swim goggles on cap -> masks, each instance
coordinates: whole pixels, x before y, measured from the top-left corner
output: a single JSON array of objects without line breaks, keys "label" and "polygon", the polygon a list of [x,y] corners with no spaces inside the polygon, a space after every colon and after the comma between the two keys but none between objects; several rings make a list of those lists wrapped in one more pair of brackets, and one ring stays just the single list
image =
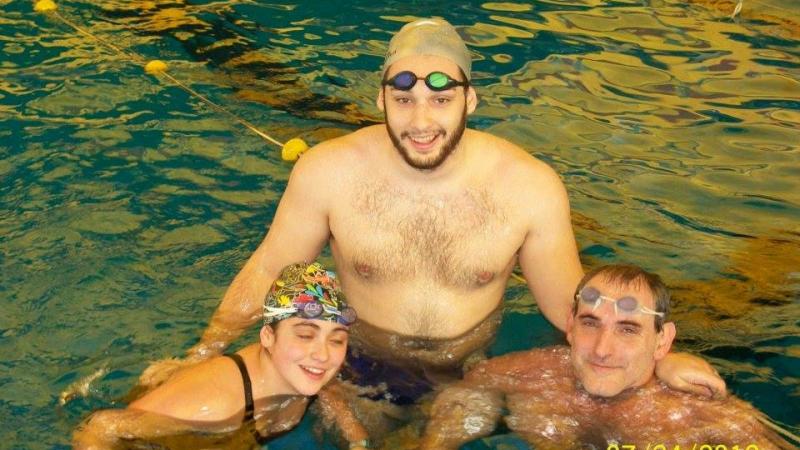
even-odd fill
[{"label": "swim goggles on cap", "polygon": [[[457,86],[469,86],[469,81],[458,81],[453,79],[443,72],[434,71],[428,74],[424,79],[426,86],[433,91],[442,91],[450,89]],[[416,74],[410,71],[401,71],[392,78],[382,81],[382,86],[390,85],[394,88],[403,91],[407,91],[413,88],[419,79]]]},{"label": "swim goggles on cap", "polygon": [[[350,307],[345,307],[340,311],[334,307],[313,300],[307,303],[297,302],[292,302],[292,306],[288,307],[275,307],[265,306],[264,318],[267,323],[282,320],[291,316],[295,316],[307,319],[317,319],[337,322],[343,325],[348,326],[355,322],[357,317],[354,309]],[[335,317],[335,321],[330,319]]]},{"label": "swim goggles on cap", "polygon": [[592,313],[596,310],[604,300],[614,303],[615,314],[619,314],[620,309],[623,313],[630,314],[639,312],[645,314],[649,314],[663,317],[665,313],[656,311],[639,304],[638,300],[631,296],[627,296],[617,299],[615,299],[602,295],[598,289],[588,286],[583,288],[576,296],[576,300],[582,301],[584,303],[592,306]]},{"label": "swim goggles on cap", "polygon": [[309,264],[296,264],[286,267],[272,286],[267,296],[264,306],[264,323],[267,324],[294,316],[307,319],[323,320],[337,323],[348,326],[355,322],[357,318],[355,310],[346,304],[344,297],[339,288],[335,273],[323,269],[319,263]]}]

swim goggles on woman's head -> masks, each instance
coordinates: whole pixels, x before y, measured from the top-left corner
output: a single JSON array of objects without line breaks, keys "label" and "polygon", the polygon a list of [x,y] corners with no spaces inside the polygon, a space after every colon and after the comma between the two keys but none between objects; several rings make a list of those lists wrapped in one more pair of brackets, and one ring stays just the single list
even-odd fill
[{"label": "swim goggles on woman's head", "polygon": [[316,301],[304,302],[293,302],[291,306],[285,307],[276,307],[264,305],[264,314],[265,322],[269,323],[275,320],[281,320],[289,317],[294,316],[306,319],[320,319],[338,323],[347,326],[353,324],[357,319],[357,315],[354,309],[348,306],[340,310],[338,308]]},{"label": "swim goggles on woman's head", "polygon": [[602,295],[599,290],[591,286],[583,287],[576,296],[576,300],[582,301],[584,303],[592,306],[593,313],[598,308],[603,301],[608,301],[614,304],[615,314],[619,314],[619,310],[627,314],[639,313],[649,314],[663,317],[664,313],[653,310],[642,305],[633,296],[627,296],[617,299],[615,299]]},{"label": "swim goggles on woman's head", "polygon": [[[453,79],[443,72],[434,71],[428,74],[424,79],[426,86],[433,91],[442,91],[450,89],[457,86],[469,86],[469,81],[458,81]],[[401,71],[393,77],[382,81],[382,86],[390,85],[394,88],[403,91],[407,91],[413,88],[419,79],[416,74],[410,71]]]}]

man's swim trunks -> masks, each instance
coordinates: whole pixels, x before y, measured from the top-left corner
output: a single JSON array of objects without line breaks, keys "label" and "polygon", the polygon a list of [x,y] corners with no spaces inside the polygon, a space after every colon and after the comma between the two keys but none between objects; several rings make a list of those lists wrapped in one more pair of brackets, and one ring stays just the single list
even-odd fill
[{"label": "man's swim trunks", "polygon": [[374,388],[378,391],[364,396],[374,400],[388,400],[394,404],[403,406],[413,404],[422,396],[432,391],[433,383],[424,376],[406,368],[370,357],[351,347],[348,351],[345,363],[340,371],[340,379],[362,387]]},{"label": "man's swim trunks", "polygon": [[502,318],[502,305],[499,306],[472,329],[455,338],[441,339],[399,335],[376,327],[362,320],[353,325],[350,330],[350,338],[346,361],[340,372],[340,379],[354,385],[374,389],[377,393],[361,395],[374,400],[385,399],[397,405],[409,405],[417,402],[419,398],[432,391],[435,385],[460,379],[465,362],[474,357],[480,357],[493,340]]}]

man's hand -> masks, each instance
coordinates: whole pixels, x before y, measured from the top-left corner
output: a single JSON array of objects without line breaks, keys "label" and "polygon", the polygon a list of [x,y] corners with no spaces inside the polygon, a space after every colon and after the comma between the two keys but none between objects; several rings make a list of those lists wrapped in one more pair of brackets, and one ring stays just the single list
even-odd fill
[{"label": "man's hand", "polygon": [[339,381],[334,379],[321,389],[318,393],[318,398],[320,405],[323,419],[330,424],[336,424],[342,435],[350,444],[350,449],[355,449],[362,450],[368,448],[369,436],[365,428],[352,409],[347,399],[347,395]]},{"label": "man's hand", "polygon": [[701,358],[687,353],[670,353],[656,364],[656,374],[659,379],[674,389],[716,399],[722,398],[727,395],[725,382],[708,362]]},{"label": "man's hand", "polygon": [[140,375],[138,389],[147,392],[161,385],[175,373],[181,369],[222,354],[227,344],[234,336],[226,336],[230,340],[224,341],[218,336],[223,333],[215,332],[215,327],[210,326],[204,335],[204,340],[210,335],[218,340],[207,339],[213,342],[209,345],[202,341],[190,348],[185,359],[172,358],[168,358],[152,362]]},{"label": "man's hand", "polygon": [[197,363],[196,359],[189,358],[185,359],[171,358],[158,360],[151,363],[143,372],[139,378],[139,387],[146,392],[156,388],[162,384],[179,370]]}]

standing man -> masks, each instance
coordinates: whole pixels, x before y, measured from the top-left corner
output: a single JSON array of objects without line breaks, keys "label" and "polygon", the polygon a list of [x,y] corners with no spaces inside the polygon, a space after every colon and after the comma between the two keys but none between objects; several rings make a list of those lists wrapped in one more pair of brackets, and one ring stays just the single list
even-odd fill
[{"label": "standing man", "polygon": [[[471,57],[463,41],[451,24],[439,19],[422,19],[406,25],[390,41],[376,106],[385,113],[386,124],[367,127],[345,136],[319,144],[297,161],[266,237],[235,278],[199,343],[189,350],[189,361],[216,355],[257,320],[267,287],[287,263],[314,260],[326,244],[330,246],[343,289],[361,319],[349,335],[353,351],[344,377],[359,385],[385,380],[389,391],[378,394],[399,404],[410,403],[436,383],[460,377],[462,367],[471,355],[479,355],[493,339],[502,316],[501,300],[512,269],[518,262],[543,315],[563,331],[569,315],[572,290],[582,276],[565,187],[553,170],[521,148],[501,138],[466,128],[466,117],[476,109],[477,93],[470,83]],[[664,367],[671,385],[695,385],[714,392],[724,391],[724,384],[707,365],[693,357],[670,357]],[[142,377],[142,383],[157,383],[175,361],[153,365]],[[400,374],[405,380],[395,383],[380,377]],[[702,370],[686,370],[687,361]]]}]

